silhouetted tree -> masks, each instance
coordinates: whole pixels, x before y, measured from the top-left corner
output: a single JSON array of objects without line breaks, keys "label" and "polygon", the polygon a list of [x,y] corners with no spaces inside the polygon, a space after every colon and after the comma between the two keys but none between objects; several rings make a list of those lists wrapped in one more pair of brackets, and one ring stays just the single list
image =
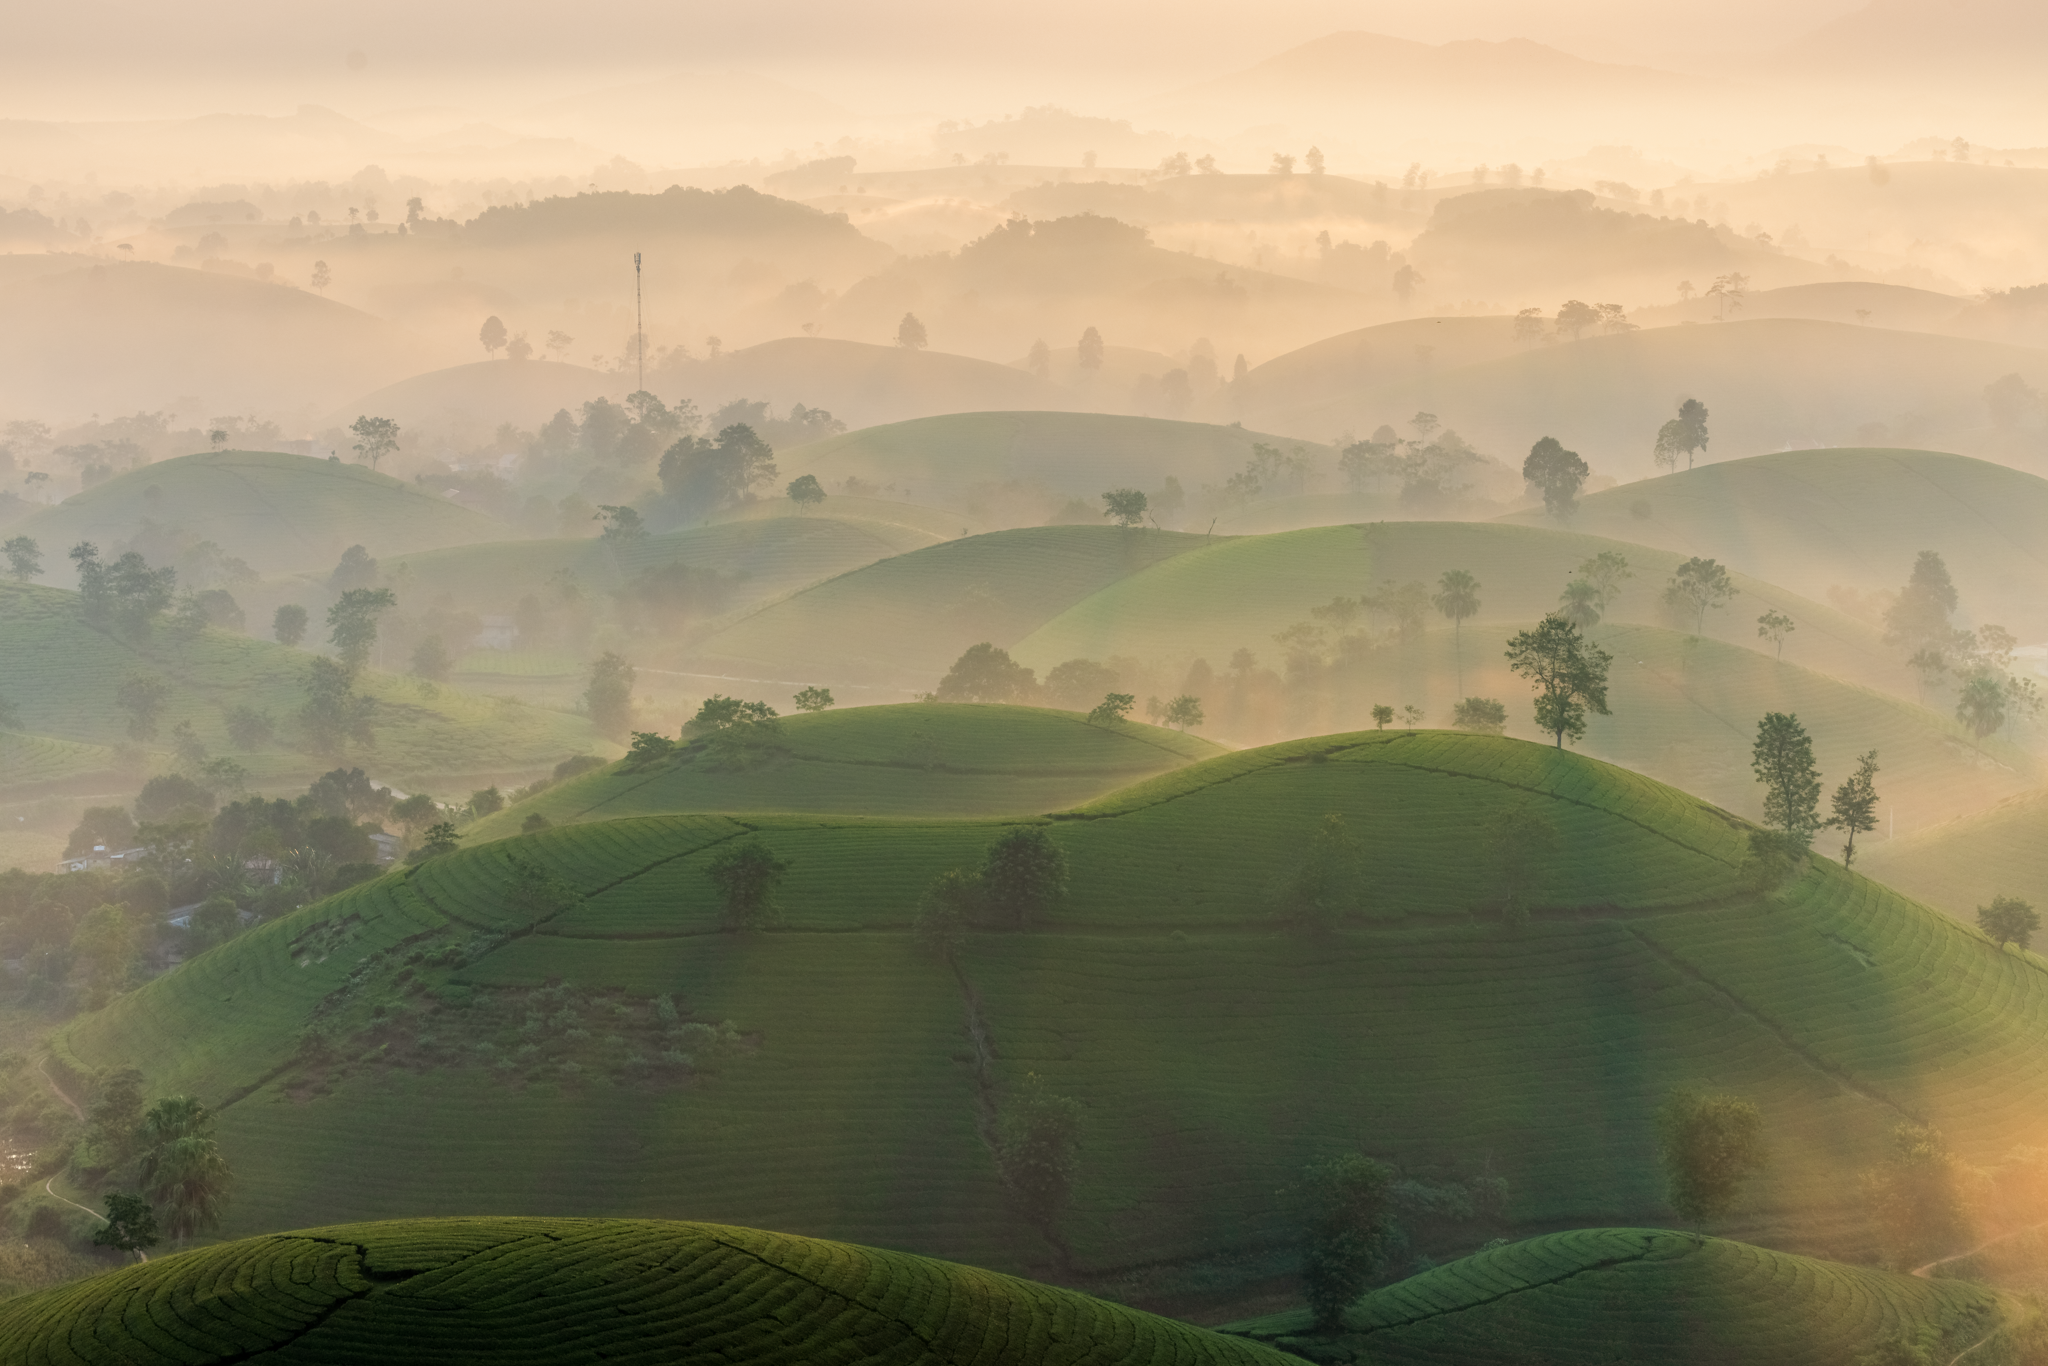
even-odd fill
[{"label": "silhouetted tree", "polygon": [[1599,322],[1599,311],[1579,300],[1569,300],[1561,307],[1554,321],[1558,333],[1570,335],[1574,341],[1578,340],[1581,332]]},{"label": "silhouetted tree", "polygon": [[949,963],[964,944],[967,932],[981,903],[980,881],[973,873],[962,869],[953,869],[938,875],[926,888],[912,922],[913,937],[920,947]]},{"label": "silhouetted tree", "polygon": [[584,696],[587,712],[599,733],[618,741],[625,740],[631,721],[635,669],[624,657],[614,652],[606,652],[594,663]]},{"label": "silhouetted tree", "polygon": [[2040,929],[2040,918],[2029,903],[2015,897],[1999,895],[1989,905],[1978,908],[1977,924],[2002,948],[2009,943],[2015,943],[2024,950],[2029,947],[2032,934]]},{"label": "silhouetted tree", "polygon": [[1031,374],[1043,382],[1049,382],[1051,366],[1050,350],[1043,338],[1035,340],[1027,356],[1026,367]]},{"label": "silhouetted tree", "polygon": [[175,1096],[160,1100],[146,1113],[141,1128],[143,1154],[139,1173],[144,1192],[157,1209],[163,1211],[165,1231],[179,1241],[196,1232],[217,1226],[227,1204],[233,1176],[213,1137],[214,1117],[195,1097]]},{"label": "silhouetted tree", "polygon": [[1476,615],[1482,604],[1478,595],[1481,585],[1469,571],[1459,569],[1447,571],[1440,577],[1438,590],[1431,600],[1439,612],[1454,622],[1454,658],[1457,675],[1457,689],[1462,692],[1461,628],[1463,620]]},{"label": "silhouetted tree", "polygon": [[1844,867],[1853,865],[1855,835],[1874,830],[1877,826],[1878,795],[1874,786],[1874,776],[1878,770],[1876,750],[1859,755],[1857,770],[1837,788],[1831,800],[1832,826],[1848,831],[1843,853]]},{"label": "silhouetted tree", "polygon": [[1782,660],[1782,645],[1786,636],[1797,628],[1792,618],[1772,608],[1757,619],[1757,633],[1760,638],[1768,640],[1774,644],[1776,657]]},{"label": "silhouetted tree", "polygon": [[1120,488],[1106,492],[1102,496],[1105,507],[1103,515],[1116,521],[1119,526],[1128,528],[1140,525],[1145,518],[1148,504],[1147,496],[1137,489]]},{"label": "silhouetted tree", "polygon": [[1454,728],[1470,732],[1499,735],[1505,732],[1506,712],[1504,704],[1494,699],[1472,697],[1461,700],[1454,704],[1452,724]]},{"label": "silhouetted tree", "polygon": [[92,1241],[97,1246],[112,1247],[125,1252],[140,1252],[157,1244],[159,1240],[158,1226],[154,1211],[148,1200],[139,1195],[114,1192],[105,1197],[107,1216],[102,1226],[94,1234]]},{"label": "silhouetted tree", "polygon": [[777,917],[775,890],[791,865],[775,856],[757,836],[723,846],[705,868],[705,875],[719,891],[722,901],[721,928],[728,932],[762,929]]},{"label": "silhouetted tree", "polygon": [[39,577],[43,569],[42,559],[38,542],[27,535],[18,535],[7,540],[0,548],[8,560],[10,577],[19,582],[27,582]]},{"label": "silhouetted tree", "polygon": [[1563,519],[1576,510],[1578,494],[1590,473],[1588,466],[1577,453],[1566,449],[1554,437],[1546,436],[1533,445],[1523,465],[1522,473],[1526,483],[1541,493],[1548,514]]},{"label": "silhouetted tree", "polygon": [[478,336],[488,356],[494,356],[497,350],[505,346],[508,339],[508,332],[502,321],[495,315],[491,315],[482,323]]},{"label": "silhouetted tree", "polygon": [[801,510],[807,510],[825,501],[827,495],[815,475],[809,473],[800,476],[789,484],[786,489],[787,496]]},{"label": "silhouetted tree", "polygon": [[1046,831],[1038,826],[1023,826],[998,838],[988,849],[979,879],[988,908],[994,915],[1022,930],[1034,916],[1042,916],[1063,898],[1067,889],[1068,868],[1065,856]]},{"label": "silhouetted tree", "polygon": [[1804,851],[1823,822],[1817,811],[1822,788],[1810,737],[1794,714],[1770,712],[1761,719],[1753,748],[1752,769],[1758,782],[1764,786],[1764,823],[1780,832],[1788,852]]},{"label": "silhouetted tree", "polygon": [[1534,631],[1524,631],[1510,639],[1506,653],[1512,671],[1533,683],[1537,690],[1534,715],[1540,729],[1555,734],[1558,749],[1567,735],[1575,740],[1585,733],[1588,713],[1610,715],[1606,700],[1607,676],[1613,657],[1603,650],[1584,642],[1578,629],[1560,615],[1547,615]]},{"label": "silhouetted tree", "polygon": [[1977,739],[1987,737],[2002,727],[2006,719],[2006,688],[1995,675],[1988,671],[1980,671],[1968,677],[1960,691],[1956,713],[1958,721],[1969,727]]},{"label": "silhouetted tree", "polygon": [[1110,692],[1088,713],[1087,720],[1094,724],[1107,724],[1124,721],[1136,704],[1135,695],[1127,693]]},{"label": "silhouetted tree", "polygon": [[1077,363],[1082,369],[1099,370],[1104,360],[1104,343],[1099,331],[1092,325],[1084,330],[1077,347]]},{"label": "silhouetted tree", "polygon": [[1713,560],[1694,557],[1679,565],[1666,587],[1665,600],[1675,607],[1690,610],[1695,617],[1695,636],[1703,632],[1705,610],[1722,607],[1739,594],[1726,569]]},{"label": "silhouetted tree", "polygon": [[332,276],[328,263],[323,260],[316,260],[313,265],[310,277],[310,284],[315,290],[323,291],[331,284]]},{"label": "silhouetted tree", "polygon": [[1761,1113],[1754,1103],[1729,1094],[1697,1092],[1679,1087],[1673,1090],[1657,1114],[1658,1139],[1671,1205],[1683,1218],[1698,1225],[1719,1215],[1733,1205],[1745,1180],[1768,1166]]},{"label": "silhouetted tree", "polygon": [[383,458],[397,449],[400,429],[394,418],[359,416],[349,429],[359,440],[352,448],[359,457],[375,468]]},{"label": "silhouetted tree", "polygon": [[345,591],[326,614],[330,630],[329,640],[344,668],[352,675],[358,673],[368,661],[370,651],[377,639],[379,616],[396,606],[396,595],[389,589],[356,588]]},{"label": "silhouetted tree", "polygon": [[297,604],[286,604],[277,609],[273,617],[273,635],[278,642],[290,646],[297,646],[305,635],[309,621],[307,609]]},{"label": "silhouetted tree", "polygon": [[794,695],[794,704],[799,711],[810,713],[822,712],[834,706],[835,702],[830,689],[811,686],[801,690]]},{"label": "silhouetted tree", "polygon": [[928,335],[924,324],[912,313],[906,313],[899,324],[896,339],[898,345],[914,351],[924,349],[928,344]]},{"label": "silhouetted tree", "polygon": [[1692,469],[1696,452],[1706,448],[1709,440],[1707,424],[1708,410],[1698,400],[1688,398],[1681,403],[1678,416],[1663,424],[1656,440],[1653,457],[1659,468],[1674,469],[1680,453],[1686,457],[1688,469]]},{"label": "silhouetted tree", "polygon": [[1187,694],[1181,694],[1168,701],[1161,718],[1163,724],[1174,726],[1183,733],[1191,727],[1200,727],[1204,722],[1205,718],[1200,698]]},{"label": "silhouetted tree", "polygon": [[1318,1332],[1331,1333],[1344,1329],[1343,1315],[1384,1266],[1399,1238],[1391,1210],[1392,1169],[1362,1154],[1351,1152],[1325,1159],[1306,1168],[1301,1182],[1306,1205],[1303,1289]]},{"label": "silhouetted tree", "polygon": [[936,690],[935,699],[941,702],[1021,702],[1030,700],[1036,690],[1035,671],[1012,660],[1007,652],[989,642],[983,642],[970,647],[956,661]]}]

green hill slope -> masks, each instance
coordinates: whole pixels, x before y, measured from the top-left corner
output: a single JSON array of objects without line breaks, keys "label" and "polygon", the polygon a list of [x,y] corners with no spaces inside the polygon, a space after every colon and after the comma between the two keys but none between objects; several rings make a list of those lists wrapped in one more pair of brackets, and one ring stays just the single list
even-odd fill
[{"label": "green hill slope", "polygon": [[[1249,372],[1243,403],[1247,418],[1256,425],[1276,421],[1283,423],[1300,410],[1338,399],[1361,388],[1411,381],[1516,354],[1524,345],[1515,341],[1512,317],[1488,317],[1411,319],[1377,325],[1330,337],[1266,361]],[[1380,420],[1399,423],[1408,415],[1391,414]]]},{"label": "green hill slope", "polygon": [[[212,628],[187,641],[160,625],[149,643],[138,643],[97,630],[79,618],[76,594],[7,582],[0,585],[0,694],[14,703],[33,738],[5,740],[10,755],[18,745],[47,757],[0,772],[0,790],[98,772],[102,757],[131,741],[115,693],[132,673],[156,674],[172,685],[152,743],[158,761],[167,760],[172,728],[188,720],[213,754],[234,756],[257,785],[297,783],[334,767],[335,759],[289,748],[295,712],[305,703],[308,653]],[[427,693],[412,680],[368,671],[356,691],[373,699],[374,748],[350,750],[349,761],[373,769],[379,782],[446,793],[472,778],[524,777],[571,754],[604,749],[604,743],[583,717],[483,697],[444,686]],[[274,740],[254,752],[239,751],[228,738],[225,713],[242,705],[268,714],[276,724]]]},{"label": "green hill slope", "polygon": [[1225,1332],[1289,1347],[1311,1359],[1475,1366],[1558,1366],[1625,1361],[1669,1363],[1771,1362],[1780,1366],[1835,1366],[1873,1352],[1886,1342],[1925,1333],[1935,1361],[1944,1362],[1985,1339],[1984,1359],[1999,1360],[2012,1349],[2010,1330],[2023,1329],[2033,1313],[1979,1285],[1927,1279],[1779,1253],[1727,1240],[1666,1231],[1600,1228],[1558,1233],[1479,1253],[1366,1294],[1349,1312],[1346,1333],[1314,1338],[1306,1312],[1280,1314],[1227,1326]]},{"label": "green hill slope", "polygon": [[481,821],[467,833],[472,841],[514,834],[533,812],[558,825],[628,816],[697,811],[789,811],[963,817],[1031,814],[1072,805],[1156,773],[1218,754],[1218,747],[1194,736],[1134,723],[1115,728],[1091,725],[1075,713],[1010,706],[930,703],[843,709],[782,719],[788,753],[763,766],[722,773],[700,748],[674,762],[631,772],[618,765],[563,783]]},{"label": "green hill slope", "polygon": [[1110,527],[1063,526],[1009,530],[957,540],[880,562],[826,582],[732,622],[697,643],[698,669],[749,677],[890,685],[918,691],[929,690],[965,647],[986,639],[1007,645],[1106,585],[1205,544],[1202,537],[1177,533],[1126,533]]},{"label": "green hill slope", "polygon": [[1983,387],[2002,374],[2018,372],[2037,385],[2048,376],[2048,352],[1975,340],[1799,319],[1759,319],[1698,326],[1662,327],[1531,348],[1518,355],[1353,390],[1260,420],[1280,430],[1313,434],[1347,429],[1366,433],[1381,423],[1403,423],[1417,410],[1429,410],[1479,449],[1516,462],[1536,437],[1548,433],[1582,454],[1596,470],[1626,480],[1654,475],[1652,451],[1659,426],[1674,414],[1678,394],[1695,397],[1710,407],[1714,455],[1722,458],[1848,442],[1864,423],[1892,423],[1911,412],[1923,428],[1940,434],[1985,425]]},{"label": "green hill slope", "polygon": [[909,1366],[970,1361],[983,1365],[1281,1363],[1290,1359],[1269,1348],[1049,1286],[889,1251],[711,1224],[504,1218],[393,1221],[282,1233],[171,1256],[0,1306],[0,1353],[17,1366],[120,1363],[124,1366],[207,1366],[256,1358],[314,1366],[372,1361],[487,1359],[501,1363],[713,1364],[839,1361]]},{"label": "green hill slope", "polygon": [[[1814,599],[1823,600],[1835,584],[1865,592],[1903,586],[1919,549],[1943,554],[1971,622],[1998,621],[2028,640],[2048,637],[2048,604],[2036,588],[2048,574],[2048,549],[2039,530],[2048,524],[2048,479],[1972,458],[1935,452],[1852,448],[1796,451],[1723,461],[1587,496],[1570,524],[1577,531],[1658,546],[1681,554],[1706,556]],[[1502,519],[1534,526],[1544,521],[1539,511]]]},{"label": "green hill slope", "polygon": [[1871,846],[1870,874],[1963,920],[1974,922],[1976,910],[2000,895],[2016,896],[2037,907],[2048,907],[2048,794],[2035,791],[2006,800],[1988,810],[1920,829],[1898,841]]},{"label": "green hill slope", "polygon": [[39,541],[55,573],[66,574],[61,552],[81,539],[97,542],[104,554],[141,531],[145,518],[168,533],[184,532],[199,540],[211,540],[263,573],[330,572],[348,546],[362,543],[373,556],[503,539],[510,529],[495,519],[359,465],[280,453],[225,451],[184,456],[135,470],[88,489],[12,528]]},{"label": "green hill slope", "polygon": [[829,488],[849,475],[907,486],[921,501],[972,503],[989,495],[976,487],[1023,480],[1084,501],[1099,511],[1101,492],[1125,485],[1153,492],[1171,475],[1191,494],[1205,484],[1219,484],[1247,464],[1253,444],[1308,445],[1321,461],[1331,458],[1327,447],[1232,426],[1091,413],[998,411],[956,413],[852,431],[777,454],[788,469],[814,472]]},{"label": "green hill slope", "polygon": [[[1763,901],[1743,891],[1744,824],[1680,792],[1578,755],[1511,740],[1427,732],[1334,736],[1223,756],[1127,788],[1046,827],[1070,861],[1070,896],[1029,930],[972,934],[954,972],[919,954],[906,930],[924,886],[1017,823],[679,815],[591,823],[465,848],[259,927],[65,1028],[56,1060],[79,1072],[133,1063],[155,1093],[193,1093],[220,1107],[222,1141],[240,1182],[228,1234],[315,1221],[443,1211],[669,1215],[771,1224],[1008,1268],[1050,1265],[1051,1249],[1007,1199],[984,1135],[1030,1074],[1080,1104],[1085,1141],[1060,1233],[1086,1275],[1139,1267],[1225,1286],[1287,1270],[1298,1221],[1282,1190],[1311,1158],[1356,1143],[1410,1171],[1502,1174],[1513,1228],[1665,1221],[1651,1115],[1671,1084],[1702,1084],[1750,1095],[1767,1114],[1774,1156],[1730,1229],[1752,1239],[1866,1255],[1874,1236],[1853,1172],[1878,1159],[1903,1116],[1938,1124],[1967,1161],[1996,1160],[2048,1121],[2048,972],[1945,918],[1824,861]],[[1269,914],[1326,813],[1343,814],[1370,874],[1361,915],[1322,937],[1276,932]],[[776,928],[724,935],[705,868],[720,846],[752,833],[789,865]],[[1527,875],[1531,922],[1517,934],[1497,927],[1503,883],[1486,833],[1505,811],[1526,803],[1557,832]],[[510,894],[517,857],[580,892],[573,902]]]},{"label": "green hill slope", "polygon": [[612,593],[643,572],[677,563],[716,571],[727,578],[728,609],[738,609],[883,559],[934,544],[944,537],[911,524],[905,516],[876,519],[828,514],[761,516],[672,531],[621,544],[590,537],[497,541],[393,557],[379,566],[387,578],[400,577],[415,596],[447,594],[466,608],[483,613],[512,613],[525,595],[545,593],[554,577],[567,571],[585,592]]},{"label": "green hill slope", "polygon": [[[785,337],[703,360],[678,360],[649,378],[698,396],[707,410],[731,398],[769,399],[779,405],[794,402],[825,408],[850,426],[859,428],[953,412],[1060,407],[1065,394],[1024,371],[965,355],[827,338]],[[886,330],[863,331],[868,335],[887,335]]]},{"label": "green hill slope", "polygon": [[603,396],[619,402],[631,386],[610,375],[583,366],[548,360],[515,361],[508,359],[458,365],[414,375],[356,398],[323,419],[319,425],[345,428],[363,414],[391,417],[406,431],[441,433],[445,439],[468,436],[485,441],[501,422],[534,429],[564,408],[576,413],[583,403]]}]

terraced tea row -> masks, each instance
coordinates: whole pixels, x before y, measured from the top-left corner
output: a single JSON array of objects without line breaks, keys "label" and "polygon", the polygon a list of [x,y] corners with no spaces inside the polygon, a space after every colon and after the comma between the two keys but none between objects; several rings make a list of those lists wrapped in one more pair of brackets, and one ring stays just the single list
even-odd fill
[{"label": "terraced tea row", "polygon": [[1061,1366],[1208,1366],[1285,1362],[1270,1349],[1067,1291],[900,1253],[710,1224],[534,1219],[461,1219],[349,1225],[253,1239],[165,1258],[0,1306],[0,1354],[19,1366],[208,1366],[257,1358],[297,1366],[467,1358],[482,1353],[499,1363],[839,1363],[881,1366]]}]

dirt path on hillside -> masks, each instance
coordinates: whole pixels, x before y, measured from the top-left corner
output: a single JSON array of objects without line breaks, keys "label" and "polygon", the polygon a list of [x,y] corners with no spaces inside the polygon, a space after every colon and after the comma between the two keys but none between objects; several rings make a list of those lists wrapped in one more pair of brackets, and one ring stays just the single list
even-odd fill
[{"label": "dirt path on hillside", "polygon": [[[2028,1232],[2048,1226],[2048,1221],[2042,1221],[1986,1240],[1967,1250],[1931,1261],[1911,1270],[1909,1275],[1931,1280],[1931,1272],[1935,1267],[1967,1258],[1989,1247]],[[1966,1347],[1948,1360],[1945,1366],[1953,1366],[1998,1335],[2004,1329],[2002,1325]]]},{"label": "dirt path on hillside", "polygon": [[[44,1068],[42,1061],[38,1059],[36,1069],[52,1092],[71,1109],[80,1122],[84,1122],[86,1118],[83,1108],[57,1085]],[[86,1213],[104,1225],[109,1222],[106,1216],[54,1192],[54,1176],[46,1180],[45,1191],[50,1197],[73,1208]],[[143,1263],[148,1261],[146,1250],[137,1249],[136,1254]]]}]

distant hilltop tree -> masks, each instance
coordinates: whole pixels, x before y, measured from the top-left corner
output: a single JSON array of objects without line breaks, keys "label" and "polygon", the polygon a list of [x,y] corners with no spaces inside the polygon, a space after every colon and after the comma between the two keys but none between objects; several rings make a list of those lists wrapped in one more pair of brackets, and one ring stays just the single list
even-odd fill
[{"label": "distant hilltop tree", "polygon": [[1541,493],[1547,513],[1561,519],[1567,518],[1577,509],[1577,497],[1590,473],[1588,466],[1576,452],[1567,449],[1553,437],[1545,436],[1534,444],[1524,462],[1522,473],[1526,483]]},{"label": "distant hilltop tree", "polygon": [[0,548],[0,553],[4,553],[8,561],[10,576],[18,582],[28,582],[40,576],[43,570],[43,564],[39,543],[27,535],[18,535],[7,540]]},{"label": "distant hilltop tree", "polygon": [[827,688],[811,686],[801,690],[794,695],[794,704],[799,711],[810,713],[822,712],[834,706],[835,702],[831,691]]},{"label": "distant hilltop tree", "polygon": [[623,741],[630,727],[635,670],[624,657],[614,652],[606,652],[594,664],[584,696],[587,711],[596,729],[608,738]]},{"label": "distant hilltop tree", "polygon": [[1855,834],[1873,831],[1877,825],[1878,796],[1874,786],[1874,776],[1878,770],[1877,751],[1873,750],[1859,756],[1857,770],[1838,787],[1831,800],[1832,826],[1849,832],[1843,853],[1844,867],[1853,865]]},{"label": "distant hilltop tree", "polygon": [[316,260],[313,265],[310,277],[310,284],[315,290],[323,291],[331,285],[332,277],[328,263],[323,260]]},{"label": "distant hilltop tree", "polygon": [[925,325],[912,313],[907,312],[899,324],[896,336],[896,343],[900,346],[913,351],[925,349],[928,344],[928,335]]},{"label": "distant hilltop tree", "polygon": [[1585,733],[1588,713],[1610,715],[1606,695],[1611,654],[1584,642],[1578,629],[1559,614],[1547,616],[1534,630],[1521,632],[1510,640],[1506,654],[1512,671],[1536,686],[1535,719],[1541,729],[1554,735],[1559,749],[1567,735],[1576,740]]},{"label": "distant hilltop tree", "polygon": [[1045,341],[1041,338],[1035,340],[1027,356],[1026,365],[1027,370],[1042,382],[1049,382],[1051,371],[1050,351]]},{"label": "distant hilltop tree", "polygon": [[1102,515],[1113,520],[1121,527],[1128,528],[1140,525],[1145,519],[1148,503],[1147,495],[1137,489],[1121,488],[1106,492],[1101,496],[1106,507]]},{"label": "distant hilltop tree", "polygon": [[521,332],[513,336],[506,345],[508,359],[514,361],[523,361],[531,358],[535,350],[525,334]]},{"label": "distant hilltop tree", "polygon": [[814,474],[807,473],[792,481],[786,488],[787,497],[801,510],[807,510],[826,500],[826,492]]},{"label": "distant hilltop tree", "polygon": [[1688,470],[1693,468],[1695,454],[1709,446],[1708,409],[1699,400],[1688,398],[1681,403],[1677,416],[1665,423],[1659,432],[1653,453],[1654,460],[1660,468],[1675,470],[1677,457],[1682,453],[1686,458]]},{"label": "distant hilltop tree", "polygon": [[393,418],[360,416],[348,429],[359,439],[352,448],[360,459],[368,463],[375,469],[383,458],[395,452],[399,443],[400,427]]},{"label": "distant hilltop tree", "polygon": [[1569,335],[1575,342],[1585,329],[1600,323],[1600,313],[1596,308],[1574,298],[1562,305],[1555,319],[1556,331],[1560,334]]},{"label": "distant hilltop tree", "polygon": [[478,337],[489,357],[494,357],[496,352],[507,344],[508,332],[503,322],[495,315],[490,315],[481,325]]},{"label": "distant hilltop tree", "polygon": [[2008,943],[2016,943],[2023,951],[2029,946],[2032,934],[2040,929],[2040,918],[2029,903],[2015,897],[2001,895],[1995,897],[1989,906],[1979,907],[1977,919],[1980,928],[2003,949]]},{"label": "distant hilltop tree", "polygon": [[1703,630],[1705,610],[1724,606],[1740,594],[1727,571],[1714,560],[1694,557],[1678,566],[1665,590],[1666,603],[1677,609],[1687,611],[1694,617],[1693,634],[1697,637]]},{"label": "distant hilltop tree", "polygon": [[1104,354],[1104,345],[1102,337],[1097,328],[1091,325],[1085,329],[1077,345],[1077,363],[1082,369],[1099,370],[1103,364]]},{"label": "distant hilltop tree", "polygon": [[1035,671],[1014,661],[1006,651],[987,641],[970,647],[956,661],[936,690],[935,700],[942,702],[1027,702],[1033,698],[1037,690]]}]

